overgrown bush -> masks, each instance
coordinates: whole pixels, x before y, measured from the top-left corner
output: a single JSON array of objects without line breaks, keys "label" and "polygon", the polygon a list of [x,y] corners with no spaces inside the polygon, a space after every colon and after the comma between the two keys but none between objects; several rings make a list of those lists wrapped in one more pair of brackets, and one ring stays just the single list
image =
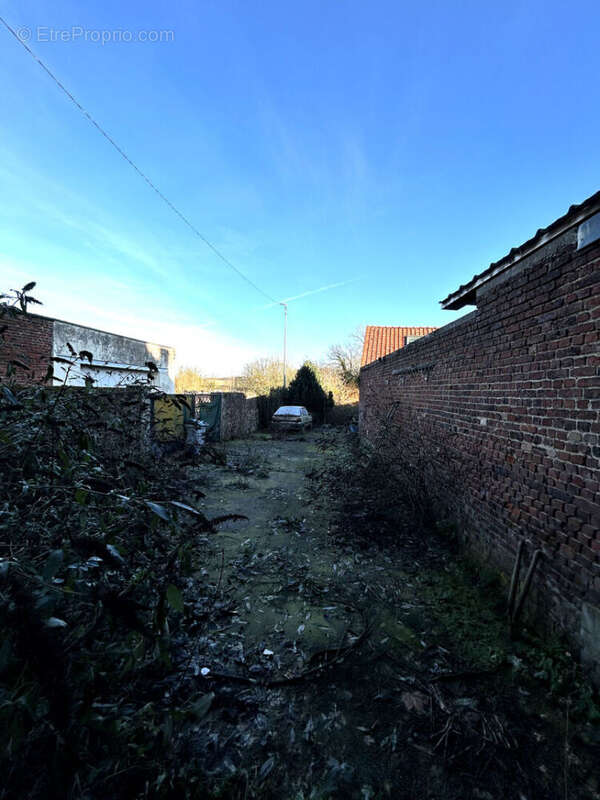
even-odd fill
[{"label": "overgrown bush", "polygon": [[278,387],[270,390],[268,395],[262,395],[257,398],[257,402],[259,421],[259,427],[265,429],[270,427],[272,417],[279,407],[286,404],[287,400],[287,391],[282,387]]},{"label": "overgrown bush", "polygon": [[[37,386],[19,387],[20,362],[16,359],[0,382],[0,642],[0,798],[66,798],[206,797],[201,775],[189,753],[189,732],[209,707],[189,692],[175,668],[177,649],[202,621],[192,610],[210,590],[197,579],[197,564],[206,557],[206,536],[221,520],[208,520],[193,504],[200,494],[177,461],[155,462],[142,434],[144,424],[132,425],[146,406],[150,386],[104,393],[88,388]],[[1,299],[0,316],[26,313],[28,288]],[[87,354],[74,354],[66,372]]]},{"label": "overgrown bush", "polygon": [[357,422],[359,410],[358,403],[350,403],[346,404],[340,405],[339,404],[328,410],[326,418],[327,423],[336,426],[349,426],[352,422]]},{"label": "overgrown bush", "polygon": [[344,448],[334,447],[325,467],[312,475],[314,493],[326,490],[336,498],[340,526],[366,538],[376,540],[408,530],[423,533],[460,516],[462,487],[472,467],[468,461],[458,456],[453,445],[453,434],[448,431],[432,430],[425,419],[403,407],[402,413],[388,413],[380,422],[375,442],[360,440],[355,436],[348,436]]}]

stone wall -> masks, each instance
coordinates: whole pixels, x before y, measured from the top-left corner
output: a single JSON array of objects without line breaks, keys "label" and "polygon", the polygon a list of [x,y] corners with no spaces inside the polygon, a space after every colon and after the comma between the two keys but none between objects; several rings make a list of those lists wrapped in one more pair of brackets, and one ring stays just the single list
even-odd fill
[{"label": "stone wall", "polygon": [[[519,543],[525,541],[527,562],[537,548],[544,554],[535,573],[529,610],[547,623],[566,632],[600,677],[600,292],[600,245],[597,241],[577,251],[577,230],[571,229],[477,290],[477,310],[361,370],[360,435],[376,442],[391,421],[401,426],[400,439],[421,432],[423,449],[434,461],[444,454],[441,469],[454,470],[458,461],[469,466],[457,495],[446,499],[468,546],[507,573],[511,569]],[[438,443],[451,441],[455,457]]]},{"label": "stone wall", "polygon": [[258,409],[257,398],[248,398],[242,393],[234,392],[232,393],[220,393],[222,398],[220,435],[221,441],[244,437],[258,430]]}]

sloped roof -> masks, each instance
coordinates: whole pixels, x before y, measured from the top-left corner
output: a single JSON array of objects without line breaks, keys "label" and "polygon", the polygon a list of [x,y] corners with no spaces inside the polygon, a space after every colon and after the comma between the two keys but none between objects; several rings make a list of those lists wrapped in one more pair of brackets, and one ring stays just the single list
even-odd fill
[{"label": "sloped roof", "polygon": [[443,308],[449,310],[459,309],[466,305],[472,305],[476,302],[475,292],[477,288],[486,282],[575,225],[580,224],[599,210],[600,206],[600,190],[578,205],[572,205],[566,213],[545,228],[538,229],[534,236],[520,246],[512,249],[508,254],[496,262],[491,263],[486,269],[461,286],[440,302]]},{"label": "sloped roof", "polygon": [[407,337],[420,337],[435,331],[437,327],[417,326],[367,326],[364,339],[361,363],[361,367],[372,362],[405,346]]}]

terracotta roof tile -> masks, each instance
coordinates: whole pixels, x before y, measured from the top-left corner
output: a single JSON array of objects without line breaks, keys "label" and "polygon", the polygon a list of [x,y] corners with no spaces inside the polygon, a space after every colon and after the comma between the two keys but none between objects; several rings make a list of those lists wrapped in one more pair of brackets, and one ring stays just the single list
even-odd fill
[{"label": "terracotta roof tile", "polygon": [[435,331],[436,327],[418,326],[367,326],[364,339],[361,366],[368,364],[405,346],[408,337],[421,337]]}]

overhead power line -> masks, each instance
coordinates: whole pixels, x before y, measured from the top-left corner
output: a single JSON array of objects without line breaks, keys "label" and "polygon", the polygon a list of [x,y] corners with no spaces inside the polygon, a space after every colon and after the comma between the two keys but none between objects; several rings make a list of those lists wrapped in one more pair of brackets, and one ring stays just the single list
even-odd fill
[{"label": "overhead power line", "polygon": [[16,40],[30,55],[55,83],[58,87],[85,117],[161,199],[192,231],[207,246],[211,249],[218,258],[258,292],[274,304],[279,304],[276,300],[261,288],[237,267],[215,246],[199,231],[196,227],[164,194],[138,166],[63,84],[9,24],[5,19],[0,16],[0,21],[9,32]]}]

